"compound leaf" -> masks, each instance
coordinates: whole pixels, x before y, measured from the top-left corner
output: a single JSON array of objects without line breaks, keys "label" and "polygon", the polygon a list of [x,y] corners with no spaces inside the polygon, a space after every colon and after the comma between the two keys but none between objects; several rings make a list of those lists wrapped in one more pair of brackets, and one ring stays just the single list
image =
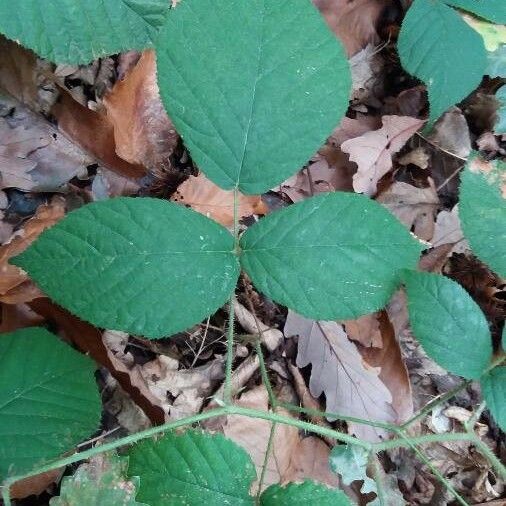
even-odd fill
[{"label": "compound leaf", "polygon": [[352,319],[383,307],[399,283],[399,269],[415,267],[422,247],[397,220],[383,207],[364,196],[350,193],[335,192],[317,196],[271,214],[251,227],[241,238],[241,263],[253,282],[264,294],[306,317],[319,320]]},{"label": "compound leaf", "polygon": [[412,271],[405,273],[404,278],[407,291],[409,316],[413,332],[427,354],[436,362],[449,371],[469,379],[478,379],[489,365],[492,357],[492,348],[490,331],[485,317],[479,307],[462,287],[450,279],[439,275]]},{"label": "compound leaf", "polygon": [[499,426],[504,432],[506,429],[506,365],[496,367],[484,375],[481,379],[481,384],[482,392],[488,408]]},{"label": "compound leaf", "polygon": [[310,481],[306,481],[302,483],[290,483],[285,486],[278,484],[272,485],[263,492],[260,498],[260,506],[305,506],[311,504],[317,504],[320,506],[350,506],[352,504],[346,495],[341,490],[335,489]]},{"label": "compound leaf", "polygon": [[487,65],[487,55],[483,40],[461,17],[456,11],[438,0],[415,0],[404,19],[398,41],[398,49],[403,67],[411,74],[420,79],[427,85],[430,105],[430,116],[429,123],[431,124],[446,110],[463,99],[479,85]]},{"label": "compound leaf", "polygon": [[125,477],[129,459],[112,454],[99,454],[81,465],[72,476],[63,477],[61,484],[60,495],[49,500],[49,506],[148,506],[136,501],[135,496],[140,482],[135,476],[128,481]]},{"label": "compound leaf", "polygon": [[506,277],[506,200],[503,188],[506,182],[506,164],[502,162],[485,162],[474,156],[468,163],[462,177],[460,192],[459,214],[465,236],[469,241],[471,248],[475,254],[501,276]]},{"label": "compound leaf", "polygon": [[204,504],[208,506],[220,506],[227,504],[252,506],[254,502],[248,492],[256,476],[255,468],[248,454],[241,448],[220,434],[213,435],[195,430],[189,430],[181,434],[170,432],[158,440],[147,440],[140,443],[130,450],[129,474],[140,478],[139,500],[158,506],[199,506]]},{"label": "compound leaf", "polygon": [[42,328],[31,328],[0,335],[0,481],[8,476],[26,472],[46,461],[57,457],[91,435],[99,426],[101,411],[101,403],[94,377],[95,366],[89,358],[79,353]]},{"label": "compound leaf", "polygon": [[445,3],[451,6],[467,11],[487,20],[499,24],[506,24],[506,3],[502,0],[444,0]]},{"label": "compound leaf", "polygon": [[345,445],[337,445],[332,450],[329,459],[330,468],[336,473],[340,474],[344,484],[349,485],[355,481],[363,481],[361,488],[361,493],[377,492],[377,487],[375,481],[367,476],[367,468],[369,456],[369,452],[362,447],[347,444]]},{"label": "compound leaf", "polygon": [[232,235],[222,226],[200,214],[174,203],[150,198],[118,198],[90,204],[70,213],[56,225],[42,233],[30,247],[11,262],[26,270],[43,291],[59,304],[78,316],[98,326],[142,335],[151,338],[157,338],[181,331],[199,322],[222,306],[234,288],[239,274],[239,264],[233,252],[234,243]]},{"label": "compound leaf", "polygon": [[350,86],[350,71],[342,47],[310,0],[184,0],[170,14],[157,42],[158,77],[162,99],[170,116],[199,166],[213,182],[225,189],[231,189],[237,186],[246,194],[260,194],[278,184],[304,165],[330,134],[347,109]]},{"label": "compound leaf", "polygon": [[168,8],[168,0],[87,0],[83,2],[72,0],[18,0],[15,6],[8,0],[0,0],[0,32],[34,51],[41,56],[57,63],[84,64],[101,57],[131,49],[142,49],[151,45],[165,19]]}]

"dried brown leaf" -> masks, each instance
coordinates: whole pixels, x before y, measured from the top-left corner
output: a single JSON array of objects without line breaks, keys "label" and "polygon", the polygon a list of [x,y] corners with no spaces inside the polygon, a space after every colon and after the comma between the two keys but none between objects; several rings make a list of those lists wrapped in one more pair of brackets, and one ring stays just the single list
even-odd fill
[{"label": "dried brown leaf", "polygon": [[118,81],[110,92],[103,99],[108,119],[113,127],[117,155],[128,162],[134,164],[140,164],[151,169],[163,170],[170,168],[169,158],[178,142],[179,137],[162,104],[160,99],[156,75],[156,64],[154,51],[150,50],[144,52],[137,63],[126,75],[123,80]]},{"label": "dried brown leaf", "polygon": [[[196,177],[192,176],[178,187],[177,191],[172,198],[172,200],[182,203],[228,227],[233,225],[234,217],[234,201],[233,192],[223,190],[208,179],[203,173]],[[262,215],[267,213],[268,209],[260,196],[247,196],[239,193],[238,206],[238,214],[239,218],[256,214]]]},{"label": "dried brown leaf", "polygon": [[383,127],[379,130],[368,132],[359,137],[345,141],[341,146],[342,150],[350,155],[350,159],[358,164],[358,170],[353,179],[353,185],[356,192],[375,195],[378,181],[391,170],[393,165],[392,156],[399,151],[414,133],[424,124],[424,120],[410,117],[394,116],[383,116]]},{"label": "dried brown leaf", "polygon": [[[326,400],[326,412],[376,421],[395,422],[396,416],[392,403],[393,399],[389,390],[379,377],[379,371],[366,363],[354,343],[349,340],[342,326],[334,322],[329,322],[309,320],[289,311],[284,331],[286,336],[299,335],[297,364],[300,368],[311,364],[312,368],[309,386],[311,394],[316,398],[325,392]],[[370,440],[377,440],[386,436],[385,431],[361,425],[354,428],[354,433],[360,437]]]},{"label": "dried brown leaf", "polygon": [[386,207],[411,231],[411,230],[420,238],[426,241],[430,241],[433,237],[435,224],[435,214],[440,204],[438,195],[431,179],[429,177],[430,186],[426,188],[418,188],[403,182],[395,182],[385,191],[378,196],[377,201],[381,203]]},{"label": "dried brown leaf", "polygon": [[64,217],[65,213],[65,203],[63,199],[55,196],[50,204],[40,206],[37,210],[36,214],[19,230],[17,230],[9,242],[0,247],[0,302],[12,304],[16,304],[30,301],[43,295],[40,291],[29,279],[28,275],[21,269],[8,263],[9,259],[19,254],[27,248],[45,229],[50,227]]}]

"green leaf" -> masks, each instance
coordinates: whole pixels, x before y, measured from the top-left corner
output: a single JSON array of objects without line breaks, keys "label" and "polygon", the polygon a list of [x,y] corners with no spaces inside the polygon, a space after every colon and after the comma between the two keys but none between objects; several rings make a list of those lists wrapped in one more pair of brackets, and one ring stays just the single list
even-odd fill
[{"label": "green leaf", "polygon": [[487,321],[479,307],[464,289],[458,284],[450,279],[439,275],[412,271],[404,273],[404,279],[407,291],[409,316],[413,332],[427,354],[442,367],[453,373],[469,379],[478,379],[489,365],[492,357],[491,337]]},{"label": "green leaf", "polygon": [[306,481],[302,483],[290,483],[284,486],[278,484],[272,485],[263,492],[260,498],[260,506],[306,506],[312,504],[320,506],[351,506],[351,502],[345,494],[341,490],[328,488],[329,487],[310,481]]},{"label": "green leaf", "polygon": [[347,445],[336,445],[332,450],[329,459],[330,468],[335,472],[341,475],[342,480],[344,484],[349,485],[354,481],[363,480],[361,488],[361,492],[365,494],[371,492],[377,493],[377,489],[376,484],[373,479],[369,478],[366,474],[369,456],[368,451],[362,447],[355,445]]},{"label": "green leaf", "polygon": [[76,315],[98,326],[156,338],[181,331],[199,322],[222,306],[234,288],[239,274],[238,260],[233,253],[234,243],[232,235],[223,227],[194,211],[170,202],[148,198],[117,198],[111,200],[90,204],[70,213],[56,225],[46,231],[23,253],[11,262],[26,270],[47,295]]},{"label": "green leaf", "polygon": [[189,430],[181,434],[170,432],[158,440],[147,440],[140,443],[130,450],[129,476],[140,476],[140,488],[137,499],[156,506],[194,506],[251,505],[255,504],[248,491],[256,477],[255,468],[248,454],[241,448],[220,434],[213,435],[194,430]]},{"label": "green leaf", "polygon": [[481,379],[481,384],[482,392],[488,408],[496,422],[503,431],[506,431],[506,366],[499,366],[486,373]]},{"label": "green leaf", "polygon": [[497,49],[492,52],[488,52],[488,65],[485,73],[491,77],[501,77],[506,78],[506,44],[501,44]]},{"label": "green leaf", "polygon": [[114,454],[100,454],[80,466],[74,474],[63,478],[61,484],[60,495],[49,500],[49,506],[148,506],[136,501],[135,497],[139,484],[138,478],[133,478],[129,481],[125,478],[128,465],[128,459]]},{"label": "green leaf", "polygon": [[241,263],[255,285],[267,296],[308,318],[321,320],[350,319],[375,311],[384,306],[399,283],[399,269],[415,267],[422,247],[409,233],[385,208],[364,196],[351,193],[334,192],[311,198],[271,214],[254,225],[243,235],[240,242],[242,250]]},{"label": "green leaf", "polygon": [[495,95],[496,98],[499,102],[500,106],[497,111],[497,120],[494,127],[494,132],[497,134],[506,134],[506,85],[504,85],[498,89]]},{"label": "green leaf", "polygon": [[42,328],[31,328],[0,335],[0,481],[8,476],[26,472],[48,460],[58,457],[89,436],[98,429],[101,415],[101,403],[94,377],[95,365],[89,358],[79,353]]},{"label": "green leaf", "polygon": [[506,200],[502,190],[506,182],[506,164],[500,161],[492,162],[485,162],[474,156],[468,163],[462,176],[460,192],[459,214],[464,234],[469,241],[471,248],[475,254],[501,276],[506,277]]},{"label": "green leaf", "polygon": [[170,116],[191,152],[193,158],[210,179],[224,189],[231,189],[237,186],[246,194],[260,194],[277,185],[305,164],[330,134],[347,109],[351,81],[348,63],[341,45],[310,0],[184,0],[171,12],[157,42],[158,77],[161,96]]},{"label": "green leaf", "polygon": [[506,24],[506,3],[502,0],[444,0],[445,3],[451,6],[467,11],[487,20],[499,24]]},{"label": "green leaf", "polygon": [[159,28],[164,22],[168,8],[168,0],[87,0],[83,2],[72,0],[19,0],[14,4],[8,0],[0,0],[0,32],[32,50],[41,56],[57,63],[84,64],[98,58],[127,50],[142,49],[151,46]]},{"label": "green leaf", "polygon": [[487,58],[483,40],[461,17],[456,11],[438,0],[415,0],[405,17],[399,36],[398,49],[402,64],[406,71],[420,79],[427,85],[430,105],[430,125],[451,106],[459,102],[472,92],[480,83],[486,68]]}]

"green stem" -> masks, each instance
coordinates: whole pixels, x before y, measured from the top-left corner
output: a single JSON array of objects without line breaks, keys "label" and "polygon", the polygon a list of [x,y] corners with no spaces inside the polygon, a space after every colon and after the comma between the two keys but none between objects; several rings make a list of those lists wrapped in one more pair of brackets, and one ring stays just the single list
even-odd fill
[{"label": "green stem", "polygon": [[273,448],[273,445],[276,427],[277,427],[277,423],[273,422],[271,426],[269,437],[265,454],[260,478],[257,491],[256,498],[256,504],[260,504],[260,498],[267,469],[269,457],[271,452]]},{"label": "green stem", "polygon": [[235,313],[234,309],[235,293],[232,293],[229,303],[229,313],[227,335],[227,345],[226,362],[225,371],[224,394],[224,404],[229,406],[232,402],[232,380],[233,354],[234,335]]},{"label": "green stem", "polygon": [[370,462],[372,466],[373,473],[373,477],[376,484],[377,492],[377,496],[380,506],[388,506],[385,495],[385,489],[384,491],[382,472],[381,465],[377,456],[374,452],[371,452],[370,457]]},{"label": "green stem", "polygon": [[402,429],[406,428],[416,421],[422,418],[427,414],[431,412],[435,407],[449,400],[469,385],[472,381],[464,381],[451,390],[444,394],[437,397],[427,404],[407,421],[399,427]]},{"label": "green stem", "polygon": [[261,346],[260,340],[258,338],[255,343],[255,348],[257,355],[259,359],[259,364],[262,380],[266,388],[268,395],[269,401],[273,410],[275,410],[278,405],[278,402],[273,390],[271,382],[269,378],[264,356]]},{"label": "green stem", "polygon": [[506,480],[506,468],[503,464],[495,455],[492,450],[473,433],[470,434],[472,442],[478,449],[489,461],[502,480]]},{"label": "green stem", "polygon": [[[415,437],[410,437],[409,441],[417,445],[455,441],[473,441],[473,436],[463,432],[458,433],[440,434],[432,434]],[[373,448],[376,452],[393,449],[400,447],[409,447],[409,445],[406,438],[402,436],[391,440],[379,443],[372,443]]]},{"label": "green stem", "polygon": [[415,452],[419,459],[423,462],[428,466],[432,473],[440,482],[455,498],[462,506],[470,506],[446,479],[443,475],[430,461],[423,452],[418,449],[412,438],[411,439],[405,435],[400,431],[399,433],[411,449]]},{"label": "green stem", "polygon": [[367,420],[343,415],[334,413],[330,413],[308,408],[301,407],[290,403],[280,403],[279,406],[289,411],[301,413],[313,416],[326,417],[369,426],[383,429],[392,432],[397,433],[399,427],[393,424],[386,423]]},{"label": "green stem", "polygon": [[82,461],[99,454],[119,448],[123,446],[135,443],[141,440],[158,434],[164,432],[216,417],[228,414],[228,409],[224,407],[205,412],[179,420],[167,423],[160,426],[153,427],[105,444],[53,461],[27,473],[12,477],[5,480],[3,485],[2,496],[4,502],[4,506],[10,506],[11,504],[9,491],[12,484],[18,481]]}]

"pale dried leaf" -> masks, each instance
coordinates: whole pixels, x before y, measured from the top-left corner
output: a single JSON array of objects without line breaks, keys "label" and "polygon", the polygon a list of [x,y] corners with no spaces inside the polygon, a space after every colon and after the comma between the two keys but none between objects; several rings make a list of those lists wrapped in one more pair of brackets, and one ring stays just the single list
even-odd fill
[{"label": "pale dried leaf", "polygon": [[[171,200],[184,204],[197,211],[209,217],[227,227],[232,226],[234,221],[234,200],[233,191],[227,191],[223,190],[211,181],[202,173],[196,177],[192,176],[180,185]],[[245,217],[254,214],[262,215],[267,213],[268,209],[262,200],[260,196],[247,196],[240,193],[238,201],[238,214],[239,218]]]},{"label": "pale dried leaf", "polygon": [[381,203],[386,207],[411,231],[417,236],[425,241],[429,241],[433,237],[435,224],[435,213],[440,204],[436,190],[430,178],[429,177],[430,186],[426,188],[418,188],[403,182],[395,182],[385,191],[378,196],[377,201]]},{"label": "pale dried leaf", "polygon": [[406,166],[410,164],[414,165],[422,169],[427,169],[429,165],[430,156],[427,152],[424,147],[418,147],[411,151],[410,151],[403,156],[398,159],[399,163]]},{"label": "pale dried leaf", "polygon": [[350,155],[350,159],[358,164],[358,170],[353,179],[353,185],[356,192],[371,195],[375,194],[378,181],[391,170],[393,165],[392,158],[393,154],[397,153],[419,128],[424,124],[424,120],[409,117],[397,116],[384,116],[382,129],[366,133],[359,137],[345,141],[341,146],[342,150]]},{"label": "pale dried leaf", "polygon": [[472,148],[469,128],[466,120],[460,109],[454,107],[447,111],[435,125],[433,131],[428,139],[437,146],[451,153],[463,158],[468,158]]},{"label": "pale dried leaf", "polygon": [[[289,311],[285,327],[285,336],[299,335],[297,364],[300,368],[311,364],[312,368],[309,386],[311,394],[317,398],[325,392],[327,412],[371,420],[387,422],[395,421],[396,415],[392,405],[392,395],[379,376],[379,371],[369,365],[364,361],[355,344],[349,340],[342,326],[334,322],[329,322],[309,320]],[[357,426],[353,431],[360,437],[372,440],[377,440],[385,437],[385,431],[365,426]]]}]

